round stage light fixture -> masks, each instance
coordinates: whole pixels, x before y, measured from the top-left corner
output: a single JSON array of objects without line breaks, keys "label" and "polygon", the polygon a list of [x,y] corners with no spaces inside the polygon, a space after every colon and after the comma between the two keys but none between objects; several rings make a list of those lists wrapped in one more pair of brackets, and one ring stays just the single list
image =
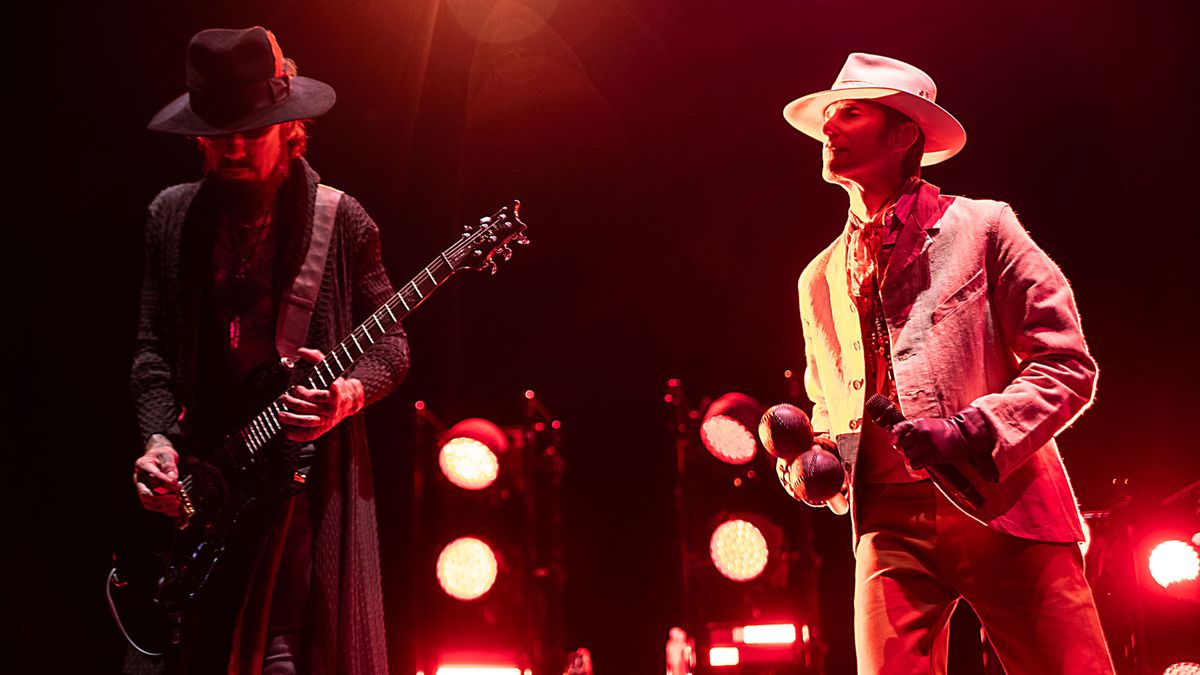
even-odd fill
[{"label": "round stage light fixture", "polygon": [[701,423],[700,434],[703,445],[715,457],[726,463],[737,465],[746,464],[754,458],[757,450],[757,443],[755,432],[764,407],[750,396],[735,392],[730,392],[716,399],[708,408]]},{"label": "round stage light fixture", "polygon": [[715,567],[722,575],[731,580],[741,582],[753,580],[763,573],[768,561],[769,551],[766,538],[759,528],[747,520],[733,518],[720,523],[714,530],[710,538],[710,556]]},{"label": "round stage light fixture", "polygon": [[1169,540],[1156,545],[1149,556],[1148,563],[1151,576],[1159,585],[1165,588],[1173,584],[1188,581],[1195,581],[1200,574],[1200,555],[1189,543],[1179,540]]},{"label": "round stage light fixture", "polygon": [[443,435],[438,458],[439,466],[446,477],[456,486],[469,490],[480,490],[489,486],[496,480],[499,470],[499,456],[507,450],[507,440],[502,430],[492,422],[479,418],[470,418],[457,423]]},{"label": "round stage light fixture", "polygon": [[438,581],[442,589],[449,595],[460,600],[474,600],[486,594],[495,583],[498,571],[497,559],[491,547],[481,540],[473,537],[462,537],[449,543],[438,556],[436,571]]},{"label": "round stage light fixture", "polygon": [[1179,662],[1169,666],[1163,671],[1163,675],[1200,675],[1200,663],[1190,662]]}]

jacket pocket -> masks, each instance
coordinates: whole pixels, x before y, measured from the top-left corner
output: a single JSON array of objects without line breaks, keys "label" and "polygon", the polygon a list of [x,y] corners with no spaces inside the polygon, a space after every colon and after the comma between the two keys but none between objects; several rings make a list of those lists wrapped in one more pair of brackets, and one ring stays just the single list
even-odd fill
[{"label": "jacket pocket", "polygon": [[979,296],[986,288],[986,278],[982,269],[951,294],[934,309],[931,316],[931,325],[935,325],[958,310]]}]

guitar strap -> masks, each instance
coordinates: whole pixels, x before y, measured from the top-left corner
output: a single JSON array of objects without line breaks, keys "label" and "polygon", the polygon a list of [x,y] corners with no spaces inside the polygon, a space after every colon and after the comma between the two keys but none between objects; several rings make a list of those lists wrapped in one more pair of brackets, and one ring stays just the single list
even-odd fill
[{"label": "guitar strap", "polygon": [[276,329],[276,347],[282,361],[288,365],[294,364],[299,348],[304,346],[323,276],[336,213],[343,191],[319,183],[315,199],[314,214],[309,246],[306,257],[290,288],[283,293]]}]

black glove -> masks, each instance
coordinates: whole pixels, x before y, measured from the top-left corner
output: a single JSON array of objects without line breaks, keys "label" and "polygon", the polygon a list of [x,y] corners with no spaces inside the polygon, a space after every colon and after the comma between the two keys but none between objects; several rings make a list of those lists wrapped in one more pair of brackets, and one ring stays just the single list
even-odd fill
[{"label": "black glove", "polygon": [[933,465],[964,461],[970,462],[985,478],[994,482],[998,480],[998,471],[990,454],[995,441],[990,427],[980,411],[972,406],[948,418],[917,418],[899,423],[892,430],[898,446],[908,459],[911,468],[918,469]]}]

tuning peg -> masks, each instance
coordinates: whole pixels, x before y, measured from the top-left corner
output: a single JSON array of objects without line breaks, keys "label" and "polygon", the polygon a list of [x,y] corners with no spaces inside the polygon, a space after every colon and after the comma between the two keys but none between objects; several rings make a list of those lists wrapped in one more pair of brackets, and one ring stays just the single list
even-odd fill
[{"label": "tuning peg", "polygon": [[496,274],[498,270],[496,262],[493,260],[488,260],[486,267],[492,275]]},{"label": "tuning peg", "polygon": [[478,227],[478,225],[469,223],[465,225],[464,224],[463,229],[465,233],[471,233],[475,231]]},{"label": "tuning peg", "polygon": [[515,239],[515,243],[522,245],[528,245],[532,242],[522,233]]},{"label": "tuning peg", "polygon": [[506,246],[505,246],[498,249],[498,253],[501,257],[502,261],[507,261],[511,259],[513,252]]}]

